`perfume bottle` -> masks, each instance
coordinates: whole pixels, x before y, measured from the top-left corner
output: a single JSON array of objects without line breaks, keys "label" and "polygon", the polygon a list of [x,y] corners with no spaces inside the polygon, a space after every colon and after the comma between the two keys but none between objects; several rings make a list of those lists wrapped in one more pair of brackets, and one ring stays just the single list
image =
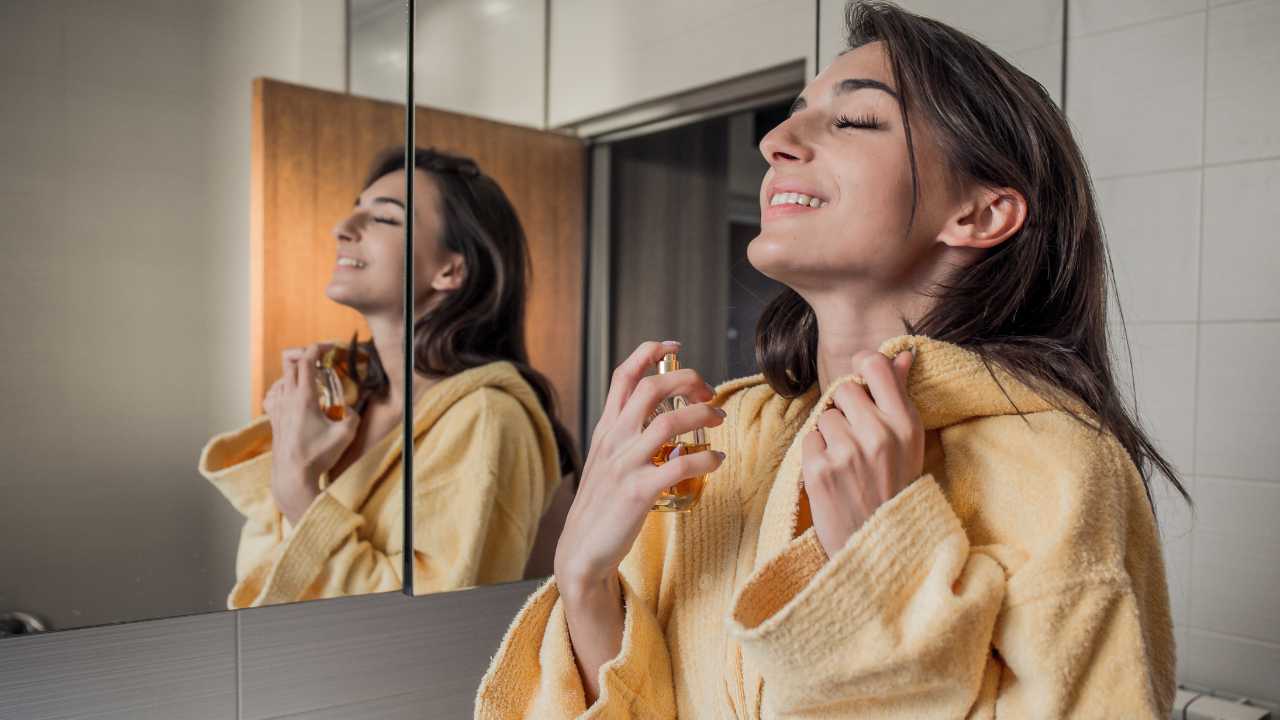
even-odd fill
[{"label": "perfume bottle", "polygon": [[328,418],[335,421],[343,420],[345,414],[345,391],[341,378],[350,377],[347,351],[344,347],[332,346],[317,362],[316,384],[321,408]]},{"label": "perfume bottle", "polygon": [[[684,479],[662,491],[651,508],[651,511],[689,511],[696,505],[702,492],[706,474]],[[705,430],[700,427],[667,439],[650,459],[655,466],[661,466],[676,455],[685,455],[708,450],[710,446],[705,437]],[[687,406],[687,400],[680,394],[662,401],[651,416],[650,421],[662,413],[674,411]],[[658,367],[659,375],[677,370],[680,366],[675,351],[665,354]]]}]

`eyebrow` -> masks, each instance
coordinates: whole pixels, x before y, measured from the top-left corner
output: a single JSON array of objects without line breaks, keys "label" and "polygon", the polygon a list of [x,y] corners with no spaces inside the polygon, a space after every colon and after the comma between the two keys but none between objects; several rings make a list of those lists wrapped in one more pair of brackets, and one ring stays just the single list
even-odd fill
[{"label": "eyebrow", "polygon": [[[880,90],[892,96],[896,100],[900,100],[898,93],[883,82],[866,78],[849,78],[842,81],[833,88],[832,93],[833,97],[851,93],[863,89],[875,89]],[[795,99],[788,113],[793,114],[807,107],[807,101],[802,96]]]},{"label": "eyebrow", "polygon": [[[380,196],[372,199],[370,203],[389,203],[397,206],[404,210],[406,209],[403,202],[395,198]],[[360,199],[358,196],[355,201],[354,205],[358,207],[360,203]]]}]

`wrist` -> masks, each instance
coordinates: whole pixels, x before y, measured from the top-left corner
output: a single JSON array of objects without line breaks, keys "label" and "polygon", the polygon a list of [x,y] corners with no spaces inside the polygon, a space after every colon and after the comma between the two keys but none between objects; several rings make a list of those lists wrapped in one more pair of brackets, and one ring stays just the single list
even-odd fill
[{"label": "wrist", "polygon": [[603,577],[590,577],[568,573],[556,573],[556,581],[559,592],[567,606],[584,608],[597,607],[604,605],[617,606],[621,604],[622,591],[618,574],[615,570],[611,575]]}]

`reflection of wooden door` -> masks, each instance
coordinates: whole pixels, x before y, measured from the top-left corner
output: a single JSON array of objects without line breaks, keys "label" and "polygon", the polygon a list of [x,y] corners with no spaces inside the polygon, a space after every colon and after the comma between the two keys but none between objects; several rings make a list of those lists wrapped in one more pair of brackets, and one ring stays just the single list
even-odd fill
[{"label": "reflection of wooden door", "polygon": [[[329,231],[351,208],[374,157],[382,150],[404,143],[404,106],[258,78],[253,85],[252,163],[251,324],[252,413],[259,416],[265,391],[280,375],[281,350],[329,338],[349,338],[355,330],[366,340],[370,330],[357,312],[328,300],[324,293],[334,265],[336,242]],[[528,236],[532,273],[525,329],[532,365],[549,377],[559,396],[561,420],[576,437],[580,410],[586,148],[580,141],[566,136],[420,107],[415,118],[417,144],[470,156],[503,187],[515,207]]]}]

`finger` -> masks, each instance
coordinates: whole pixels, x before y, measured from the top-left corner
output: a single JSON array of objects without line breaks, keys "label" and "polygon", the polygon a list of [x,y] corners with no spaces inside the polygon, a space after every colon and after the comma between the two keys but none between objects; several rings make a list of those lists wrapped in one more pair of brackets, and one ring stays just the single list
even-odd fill
[{"label": "finger", "polygon": [[604,409],[601,419],[611,421],[617,417],[638,384],[647,374],[648,369],[660,361],[664,354],[677,350],[680,344],[675,341],[649,341],[641,344],[617,367],[612,375]]},{"label": "finger", "polygon": [[648,376],[641,379],[617,416],[616,422],[623,427],[639,429],[663,400],[674,395],[683,395],[687,402],[702,402],[710,399],[714,394],[710,387],[694,369],[683,368],[674,372]]},{"label": "finger", "polygon": [[898,372],[886,356],[878,352],[862,359],[861,373],[876,406],[889,417],[904,419],[907,415],[907,401],[904,387],[897,379]]},{"label": "finger", "polygon": [[665,489],[683,480],[711,473],[723,463],[724,455],[721,451],[706,450],[698,452],[674,457],[650,473],[643,473],[638,476],[643,484],[650,502],[654,499]]},{"label": "finger", "polygon": [[832,394],[831,400],[844,416],[849,425],[853,426],[864,417],[877,417],[879,412],[866,387],[849,379],[840,384]]},{"label": "finger", "polygon": [[901,352],[893,358],[893,367],[895,371],[895,375],[904,396],[910,399],[907,390],[910,371],[915,359],[914,351],[909,349]]},{"label": "finger", "polygon": [[314,345],[307,348],[295,363],[298,383],[308,397],[316,393],[315,384],[316,370],[314,365],[319,355],[319,351]]},{"label": "finger", "polygon": [[301,357],[303,349],[294,347],[295,348],[287,348],[282,351],[282,378],[291,384],[296,384],[297,380],[296,369],[296,361]]},{"label": "finger", "polygon": [[817,427],[823,443],[823,450],[841,458],[848,457],[856,451],[855,443],[848,418],[839,409],[832,409],[823,412],[818,418]]},{"label": "finger", "polygon": [[[827,447],[824,436],[819,430],[815,428],[806,434],[802,442],[802,469],[812,465],[814,461],[820,458],[825,454]],[[802,472],[801,477],[802,482],[808,479],[805,472]]]},{"label": "finger", "polygon": [[721,424],[724,420],[724,410],[704,403],[700,403],[671,412],[664,413],[657,418],[642,432],[639,447],[651,458],[664,442],[674,436],[689,432],[697,428],[713,427]]}]

